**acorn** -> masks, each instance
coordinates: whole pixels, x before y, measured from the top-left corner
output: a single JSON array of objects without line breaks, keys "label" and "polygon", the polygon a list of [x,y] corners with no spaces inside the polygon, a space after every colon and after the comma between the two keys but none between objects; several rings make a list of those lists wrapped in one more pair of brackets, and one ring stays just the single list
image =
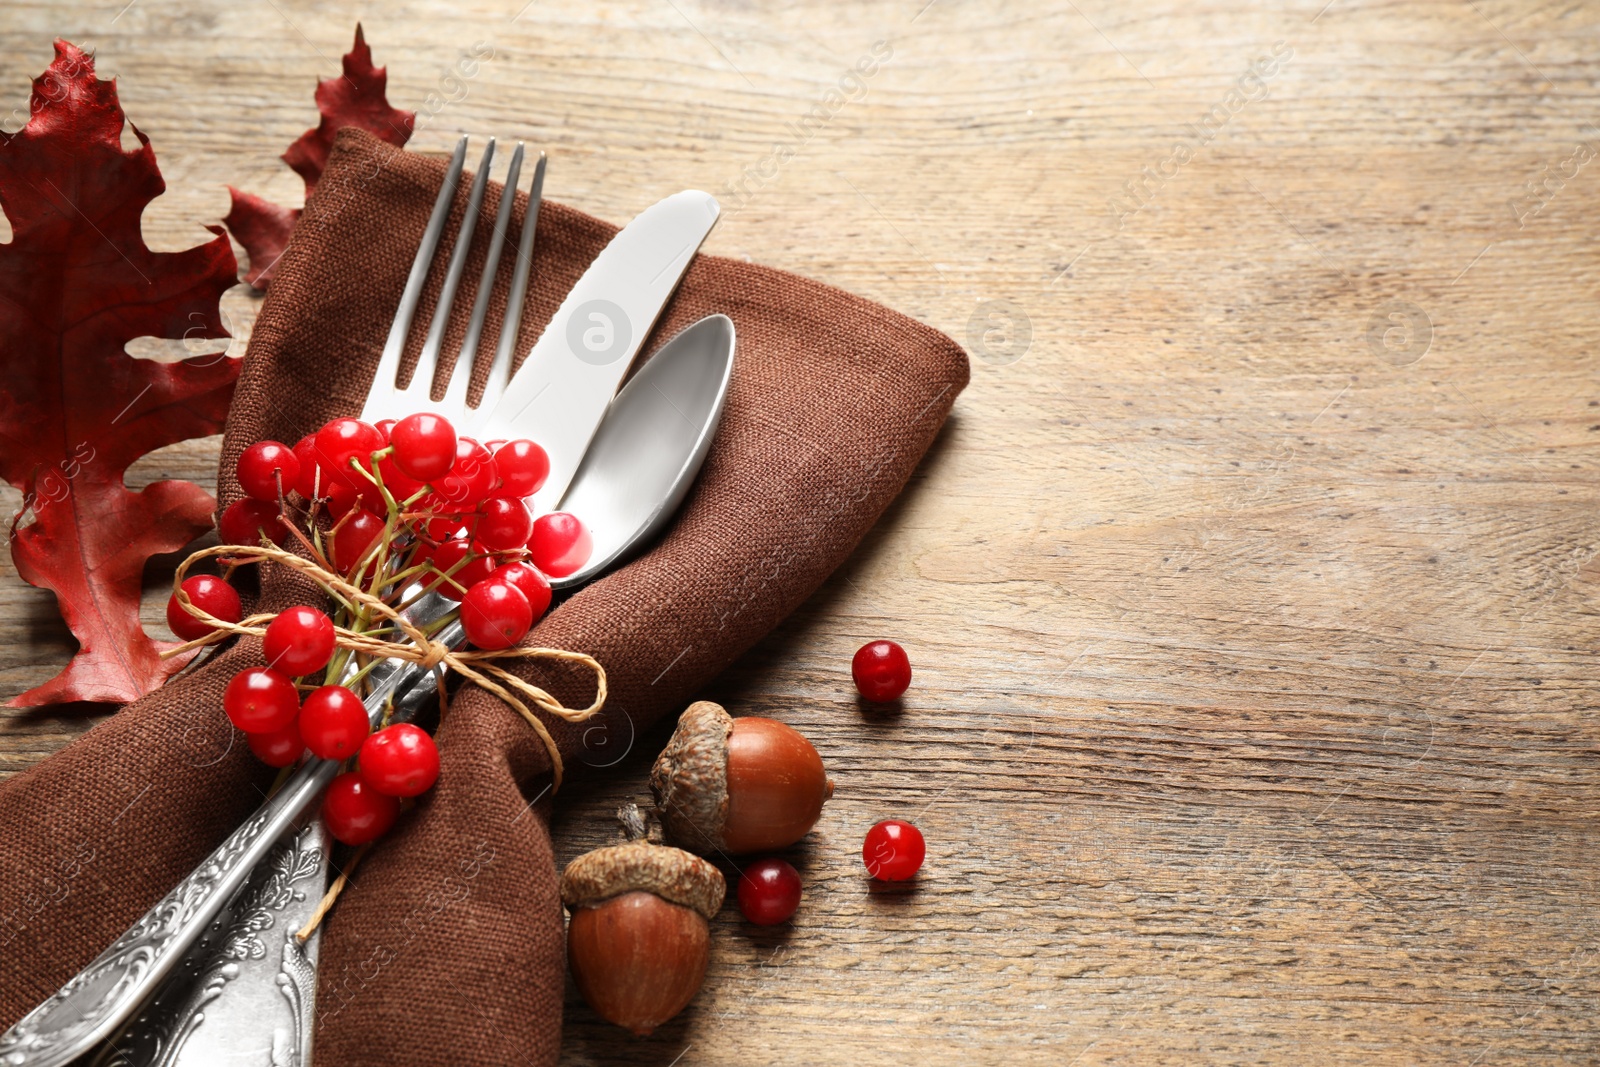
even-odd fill
[{"label": "acorn", "polygon": [[586,853],[569,863],[562,876],[561,897],[571,914],[568,930],[568,959],[576,985],[588,1004],[602,1017],[643,1037],[677,1014],[692,1000],[703,983],[709,960],[710,939],[709,922],[720,908],[726,889],[723,876],[712,864],[687,852],[645,840],[643,817],[631,803],[618,813],[632,841]]},{"label": "acorn", "polygon": [[672,737],[652,768],[650,783],[660,817],[670,839],[695,853],[742,854],[780,850],[796,842],[814,827],[834,787],[815,748],[798,732],[777,720],[755,717],[733,718],[718,704],[702,701],[691,705],[682,715]]}]

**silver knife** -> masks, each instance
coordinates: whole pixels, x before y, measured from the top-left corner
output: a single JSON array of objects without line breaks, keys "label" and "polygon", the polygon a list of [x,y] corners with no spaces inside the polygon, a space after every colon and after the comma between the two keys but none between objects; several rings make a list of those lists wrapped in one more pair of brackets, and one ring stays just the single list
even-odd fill
[{"label": "silver knife", "polygon": [[531,501],[536,514],[553,509],[562,498],[608,406],[684,272],[718,217],[720,208],[714,196],[689,189],[668,197],[642,212],[612,240],[569,293],[497,404],[478,431],[480,440],[526,436],[540,443],[551,459],[548,479]]}]

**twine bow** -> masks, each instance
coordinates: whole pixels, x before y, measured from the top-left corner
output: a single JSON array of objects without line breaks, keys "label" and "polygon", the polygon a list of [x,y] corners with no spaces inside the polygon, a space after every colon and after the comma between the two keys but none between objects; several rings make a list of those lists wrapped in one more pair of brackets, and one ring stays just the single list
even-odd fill
[{"label": "twine bow", "polygon": [[[597,660],[587,654],[552,648],[515,648],[500,650],[456,650],[436,640],[380,598],[358,587],[313,561],[280,548],[221,545],[196,551],[182,562],[174,577],[175,597],[185,611],[214,628],[211,633],[162,653],[163,658],[215,643],[231,635],[262,636],[275,613],[255,613],[235,623],[219,619],[193,603],[181,585],[190,566],[207,557],[224,556],[239,564],[269,560],[306,574],[351,606],[360,606],[386,619],[410,640],[401,642],[336,626],[336,645],[362,656],[413,663],[431,671],[444,665],[513,706],[534,729],[551,755],[553,775],[552,792],[561,788],[564,762],[548,729],[522,698],[550,714],[571,723],[583,722],[601,710],[607,695],[606,673]],[[542,689],[508,672],[494,661],[513,659],[540,659],[583,664],[594,671],[597,691],[593,702],[584,709],[570,709]],[[445,698],[443,676],[436,671],[442,702]]]}]

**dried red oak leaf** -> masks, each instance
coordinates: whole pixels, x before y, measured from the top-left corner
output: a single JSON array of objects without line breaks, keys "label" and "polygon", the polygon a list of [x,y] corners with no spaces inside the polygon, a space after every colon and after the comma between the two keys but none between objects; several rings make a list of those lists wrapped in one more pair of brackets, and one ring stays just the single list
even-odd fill
[{"label": "dried red oak leaf", "polygon": [[125,119],[113,83],[95,78],[92,57],[67,42],[57,41],[55,62],[33,84],[28,124],[14,134],[0,136],[0,205],[13,227],[13,241],[0,247],[0,476],[21,490],[34,521],[12,532],[12,559],[24,580],[52,591],[81,648],[61,674],[10,702],[16,707],[75,700],[127,702],[155,688],[181,664],[181,656],[165,662],[138,622],[142,573],[149,556],[178,550],[212,525],[213,497],[188,481],[161,481],[135,493],[124,486],[125,469],[153,449],[222,430],[239,363],[219,355],[166,363],[130,357],[123,346],[137,336],[188,339],[227,337],[219,315],[219,297],[236,282],[237,265],[226,235],[176,254],[152,252],[141,239],[141,212],[165,187],[147,137],[135,128],[140,148],[124,152],[120,141]]},{"label": "dried red oak leaf", "polygon": [[[314,96],[322,119],[317,127],[307,130],[281,157],[304,181],[308,198],[320,179],[338,129],[357,126],[398,147],[406,144],[414,129],[415,113],[391,107],[386,98],[387,68],[374,68],[370,49],[358,23],[352,50],[343,57],[343,75],[321,80]],[[287,246],[289,235],[301,210],[282,207],[229,186],[233,206],[223,222],[247,252],[251,264],[245,278],[250,284],[264,289],[270,281],[273,268]]]},{"label": "dried red oak leaf", "polygon": [[231,205],[229,213],[221,221],[246,250],[249,260],[245,281],[253,287],[264,289],[270,281],[273,269],[287,247],[289,237],[301,209],[286,208],[230,186]]},{"label": "dried red oak leaf", "polygon": [[356,126],[397,147],[405,145],[413,131],[416,113],[392,108],[386,100],[387,68],[375,68],[362,29],[358,23],[352,49],[343,58],[343,76],[321,80],[314,96],[322,118],[318,126],[305,132],[281,157],[304,180],[308,197],[314,189],[326,164],[337,130],[349,126]]}]

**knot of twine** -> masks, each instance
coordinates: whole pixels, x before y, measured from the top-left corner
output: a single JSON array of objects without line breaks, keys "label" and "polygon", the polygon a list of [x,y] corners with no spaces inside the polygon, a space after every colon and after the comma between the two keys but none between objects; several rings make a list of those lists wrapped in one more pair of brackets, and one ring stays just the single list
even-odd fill
[{"label": "knot of twine", "polygon": [[[500,650],[456,650],[434,639],[383,600],[312,561],[285,550],[265,545],[254,547],[219,545],[194,552],[180,564],[174,576],[175,597],[186,612],[213,627],[211,633],[161,653],[164,658],[218,642],[232,635],[262,636],[276,613],[256,613],[234,622],[219,619],[193,603],[181,585],[190,566],[208,557],[225,556],[238,563],[273,561],[309,576],[349,605],[367,609],[387,619],[410,640],[396,641],[335,626],[336,645],[360,655],[412,663],[435,672],[442,704],[445,700],[444,679],[436,668],[445,666],[508,703],[533,727],[551,755],[553,775],[552,792],[561,788],[564,764],[551,734],[523,698],[544,711],[568,722],[579,723],[598,713],[607,697],[606,673],[598,661],[587,654],[552,648],[515,648]],[[565,706],[546,691],[508,672],[493,661],[539,659],[583,664],[596,674],[596,695],[590,706],[577,710]]]}]

